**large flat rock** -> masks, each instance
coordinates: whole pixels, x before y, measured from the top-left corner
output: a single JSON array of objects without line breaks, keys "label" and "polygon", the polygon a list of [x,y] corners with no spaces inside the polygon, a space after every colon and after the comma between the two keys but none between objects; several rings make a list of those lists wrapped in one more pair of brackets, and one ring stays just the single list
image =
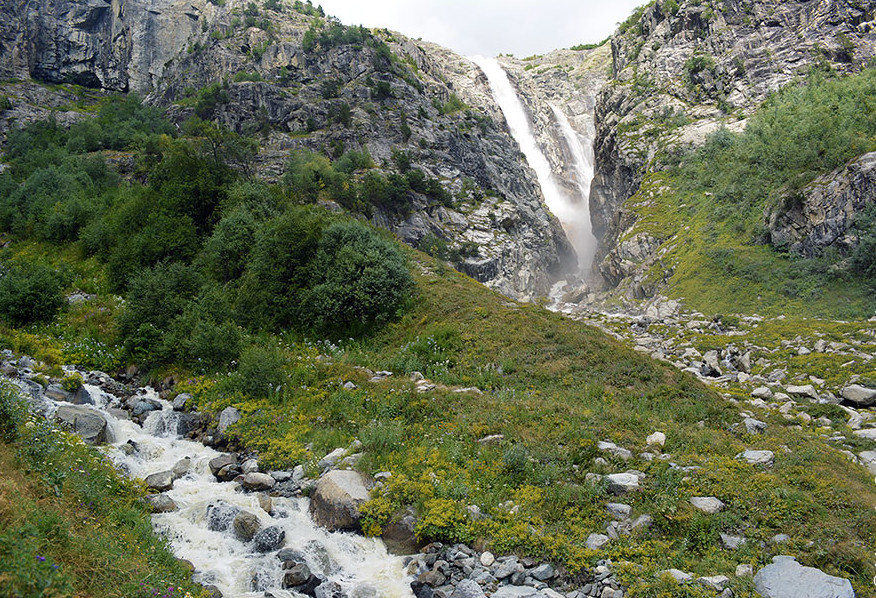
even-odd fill
[{"label": "large flat rock", "polygon": [[363,477],[355,471],[333,470],[324,475],[319,481],[311,499],[310,512],[316,523],[330,530],[353,530],[358,528],[360,516],[359,507],[371,498]]},{"label": "large flat rock", "polygon": [[828,575],[818,569],[801,565],[791,556],[775,556],[771,564],[760,570],[754,577],[755,588],[765,598],[855,598],[855,593],[849,581],[845,579]]}]

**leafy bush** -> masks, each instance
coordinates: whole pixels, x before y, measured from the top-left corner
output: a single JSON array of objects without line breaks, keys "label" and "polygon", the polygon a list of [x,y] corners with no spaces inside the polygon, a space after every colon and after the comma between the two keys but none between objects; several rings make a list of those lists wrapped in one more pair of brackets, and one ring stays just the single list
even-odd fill
[{"label": "leafy bush", "polygon": [[238,370],[240,390],[250,396],[257,398],[265,398],[279,391],[286,382],[287,376],[284,368],[287,360],[281,349],[269,344],[255,344],[247,347],[242,351]]},{"label": "leafy bush", "polygon": [[304,325],[316,331],[332,334],[347,334],[351,331],[363,331],[395,317],[410,296],[413,283],[403,255],[394,244],[381,238],[374,230],[355,222],[331,224],[323,233],[311,267],[313,272],[313,287],[304,295],[302,317]]},{"label": "leafy bush", "polygon": [[45,322],[51,320],[66,303],[63,293],[64,281],[60,273],[50,267],[39,264],[8,264],[0,264],[0,316],[13,325],[18,326],[35,322]]}]

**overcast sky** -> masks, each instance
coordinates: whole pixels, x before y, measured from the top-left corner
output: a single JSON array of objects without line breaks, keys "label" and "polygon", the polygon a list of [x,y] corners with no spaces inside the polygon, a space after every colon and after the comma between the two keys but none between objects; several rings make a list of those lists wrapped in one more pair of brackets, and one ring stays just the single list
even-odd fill
[{"label": "overcast sky", "polygon": [[646,0],[313,0],[314,5],[321,4],[328,14],[337,17],[346,25],[363,25],[367,27],[383,27],[446,46],[464,55],[496,56],[501,53],[510,53],[521,58],[579,44],[598,42],[610,35],[618,23],[625,20],[637,6],[644,4]]}]

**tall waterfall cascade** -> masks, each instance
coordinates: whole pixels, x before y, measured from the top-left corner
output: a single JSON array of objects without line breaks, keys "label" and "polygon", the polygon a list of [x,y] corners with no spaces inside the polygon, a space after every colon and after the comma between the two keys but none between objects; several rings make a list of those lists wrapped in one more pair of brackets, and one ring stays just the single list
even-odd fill
[{"label": "tall waterfall cascade", "polygon": [[518,143],[529,164],[534,170],[548,209],[558,218],[577,254],[581,277],[587,280],[596,249],[596,241],[592,232],[589,205],[589,189],[594,170],[592,145],[576,132],[562,110],[554,104],[550,106],[559,129],[573,161],[570,168],[575,174],[574,187],[579,192],[572,194],[564,190],[534,135],[532,125],[522,102],[503,68],[496,59],[476,56],[471,59],[478,65],[487,77],[494,97],[504,115],[513,136]]}]

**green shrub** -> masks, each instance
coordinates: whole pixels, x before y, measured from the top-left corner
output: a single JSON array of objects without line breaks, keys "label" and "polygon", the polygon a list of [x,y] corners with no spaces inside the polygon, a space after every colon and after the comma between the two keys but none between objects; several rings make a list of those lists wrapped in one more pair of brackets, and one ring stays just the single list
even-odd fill
[{"label": "green shrub", "polygon": [[66,303],[63,293],[64,281],[60,273],[50,267],[39,264],[6,264],[0,264],[0,316],[12,325],[18,326],[36,322],[45,322],[51,320]]},{"label": "green shrub", "polygon": [[356,222],[344,222],[331,225],[323,232],[312,266],[312,286],[304,295],[302,317],[304,326],[323,333],[342,335],[365,331],[380,325],[397,316],[410,297],[414,284],[403,255],[395,244],[379,237],[376,231]]},{"label": "green shrub", "polygon": [[279,348],[270,344],[255,344],[244,348],[240,356],[240,361],[238,369],[239,381],[239,389],[246,394],[255,398],[265,398],[279,392],[288,379],[285,370],[287,361],[283,351]]}]

